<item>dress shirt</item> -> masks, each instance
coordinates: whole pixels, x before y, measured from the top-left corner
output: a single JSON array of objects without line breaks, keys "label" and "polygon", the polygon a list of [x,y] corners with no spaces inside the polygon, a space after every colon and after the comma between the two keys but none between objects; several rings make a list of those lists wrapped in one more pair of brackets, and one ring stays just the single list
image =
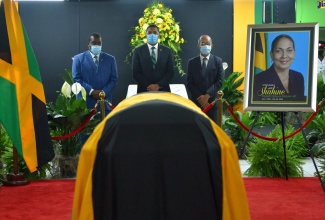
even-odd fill
[{"label": "dress shirt", "polygon": [[208,60],[209,62],[210,53],[208,56],[204,57],[200,54],[201,67],[203,63],[203,59],[206,58],[207,58],[206,63],[207,66],[208,64]]},{"label": "dress shirt", "polygon": [[156,60],[157,62],[158,54],[158,44],[157,42],[154,46],[149,44],[147,44],[149,49],[150,55],[151,57],[152,51],[152,47],[155,47],[155,54]]}]

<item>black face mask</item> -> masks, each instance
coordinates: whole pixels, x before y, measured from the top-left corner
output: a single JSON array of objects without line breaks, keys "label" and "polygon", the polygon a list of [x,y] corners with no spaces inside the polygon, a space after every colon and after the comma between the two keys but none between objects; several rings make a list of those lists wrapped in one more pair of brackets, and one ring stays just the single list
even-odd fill
[{"label": "black face mask", "polygon": [[322,56],[324,52],[323,50],[319,50],[318,53],[319,56]]}]

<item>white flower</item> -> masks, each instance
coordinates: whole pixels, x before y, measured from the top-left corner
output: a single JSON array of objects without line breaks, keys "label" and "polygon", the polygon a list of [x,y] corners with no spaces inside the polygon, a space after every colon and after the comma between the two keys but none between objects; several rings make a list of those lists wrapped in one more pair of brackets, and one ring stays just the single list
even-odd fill
[{"label": "white flower", "polygon": [[226,70],[228,68],[228,64],[225,62],[223,62],[222,65],[223,65],[223,69]]},{"label": "white flower", "polygon": [[62,94],[66,97],[70,98],[71,96],[71,86],[66,82],[65,81],[61,89]]},{"label": "white flower", "polygon": [[71,89],[74,94],[77,95],[82,89],[82,87],[80,83],[77,82],[73,84]]}]

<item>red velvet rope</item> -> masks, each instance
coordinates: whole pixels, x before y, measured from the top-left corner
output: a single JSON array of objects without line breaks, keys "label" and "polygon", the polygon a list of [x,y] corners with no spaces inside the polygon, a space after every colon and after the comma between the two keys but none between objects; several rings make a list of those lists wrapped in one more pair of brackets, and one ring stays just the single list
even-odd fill
[{"label": "red velvet rope", "polygon": [[[96,103],[96,104],[92,110],[89,114],[85,121],[77,128],[70,133],[66,135],[63,136],[51,137],[52,140],[61,140],[69,138],[81,131],[87,124],[90,120],[93,115],[95,114],[97,107],[98,103]],[[110,101],[105,100],[106,103],[113,109],[116,107],[109,102]]]},{"label": "red velvet rope", "polygon": [[210,103],[207,107],[202,110],[204,113],[205,113],[211,109],[215,103],[217,101],[214,101]]},{"label": "red velvet rope", "polygon": [[96,111],[97,103],[95,106],[89,114],[84,122],[77,128],[70,133],[66,135],[63,136],[51,137],[52,140],[61,140],[69,138],[74,135],[81,131],[87,124],[90,120],[93,115],[94,115]]},{"label": "red velvet rope", "polygon": [[[226,102],[228,110],[237,122],[242,128],[248,132],[249,130],[237,117],[234,113],[233,110],[229,104],[229,103]],[[316,112],[313,112],[310,116],[304,123],[302,126],[302,128],[304,128],[307,126],[317,113],[321,106],[321,103],[317,105]],[[271,138],[259,135],[259,134],[252,131],[251,133],[252,135],[265,140],[273,141],[282,140],[283,138]],[[287,139],[295,135],[302,130],[299,127],[297,130],[288,135],[284,137],[284,139]]]},{"label": "red velvet rope", "polygon": [[109,102],[110,101],[105,100],[105,102],[113,109],[116,107]]}]

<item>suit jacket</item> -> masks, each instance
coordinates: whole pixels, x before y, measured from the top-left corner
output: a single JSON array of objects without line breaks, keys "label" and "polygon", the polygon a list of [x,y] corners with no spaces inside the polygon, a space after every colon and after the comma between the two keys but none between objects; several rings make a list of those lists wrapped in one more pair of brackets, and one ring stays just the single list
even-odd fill
[{"label": "suit jacket", "polygon": [[224,72],[221,58],[214,55],[210,54],[209,61],[208,60],[205,76],[203,77],[201,73],[201,65],[200,56],[195,57],[189,60],[188,62],[187,85],[188,90],[191,94],[191,100],[195,102],[199,106],[200,106],[197,100],[198,97],[208,93],[210,96],[209,102],[211,102],[217,97],[217,93],[220,89],[222,85],[223,77]]},{"label": "suit jacket", "polygon": [[[86,100],[87,108],[92,109],[98,101],[89,95],[91,89],[98,90],[103,90],[106,95],[105,99],[112,103],[112,90],[116,87],[118,78],[117,67],[115,57],[106,53],[102,52],[100,53],[98,66],[97,68],[90,53],[90,51],[87,51],[74,56],[72,66],[72,74],[74,82],[78,82],[85,88],[86,92]],[[109,107],[106,102],[105,107],[106,114],[110,111],[110,107]],[[81,92],[76,96],[81,99]]]},{"label": "suit jacket", "polygon": [[158,44],[158,55],[155,70],[153,67],[148,46],[149,45],[145,44],[138,47],[134,50],[132,61],[132,66],[133,76],[137,83],[138,84],[137,93],[146,92],[147,88],[150,84],[159,84],[160,88],[159,91],[166,91],[170,92],[169,82],[174,75],[174,66],[172,53],[171,49],[162,45]]},{"label": "suit jacket", "polygon": [[[276,101],[272,98],[274,98],[280,101],[306,101],[306,98],[304,94],[305,88],[304,83],[304,79],[301,73],[293,70],[289,70],[289,93],[287,93],[283,85],[274,68],[274,64],[270,68],[256,75],[253,80],[253,101]],[[261,93],[263,88],[266,87],[269,92],[273,87],[275,92],[283,91],[285,93],[282,95],[274,94],[263,96]],[[267,98],[271,98],[271,100],[264,100]]]}]

